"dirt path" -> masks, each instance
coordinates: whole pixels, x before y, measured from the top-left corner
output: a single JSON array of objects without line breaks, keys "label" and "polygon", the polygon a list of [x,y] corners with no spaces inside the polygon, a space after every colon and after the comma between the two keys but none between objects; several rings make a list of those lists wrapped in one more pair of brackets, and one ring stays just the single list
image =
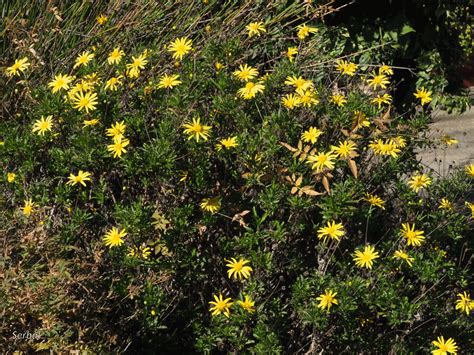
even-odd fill
[{"label": "dirt path", "polygon": [[460,115],[450,115],[445,112],[441,111],[433,113],[433,122],[430,126],[432,131],[433,137],[440,137],[443,135],[447,135],[459,141],[459,143],[451,145],[445,148],[440,146],[436,149],[427,150],[419,153],[419,156],[424,164],[433,169],[443,176],[447,175],[454,167],[459,167],[474,163],[474,106],[471,109]]}]

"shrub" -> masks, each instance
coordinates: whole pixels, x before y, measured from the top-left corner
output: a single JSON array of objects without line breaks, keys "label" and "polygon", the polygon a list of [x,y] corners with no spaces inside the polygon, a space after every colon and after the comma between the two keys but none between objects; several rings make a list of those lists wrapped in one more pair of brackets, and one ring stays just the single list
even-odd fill
[{"label": "shrub", "polygon": [[[82,350],[96,352],[247,352],[254,353],[341,352],[414,352],[434,350],[438,337],[453,338],[460,350],[472,348],[471,300],[472,215],[467,193],[472,192],[473,165],[444,178],[424,166],[416,157],[416,150],[432,143],[426,133],[432,92],[418,86],[415,103],[404,113],[391,105],[392,69],[389,65],[371,64],[356,65],[354,56],[340,60],[343,41],[319,21],[313,6],[285,2],[219,5],[208,1],[186,5],[167,3],[140,16],[140,4],[113,9],[93,24],[98,13],[92,5],[70,5],[41,13],[40,21],[58,26],[59,39],[27,55],[28,41],[20,42],[10,30],[10,55],[5,73],[4,118],[0,123],[0,157],[5,177],[0,185],[4,242],[2,298],[2,336],[7,350]],[[40,339],[12,340],[12,333],[19,330],[39,333]],[[78,39],[61,27],[65,21],[88,36]],[[25,56],[30,67],[11,66]],[[61,57],[49,55],[61,41]],[[72,21],[83,15],[84,23]],[[22,43],[14,52],[12,43]]]}]

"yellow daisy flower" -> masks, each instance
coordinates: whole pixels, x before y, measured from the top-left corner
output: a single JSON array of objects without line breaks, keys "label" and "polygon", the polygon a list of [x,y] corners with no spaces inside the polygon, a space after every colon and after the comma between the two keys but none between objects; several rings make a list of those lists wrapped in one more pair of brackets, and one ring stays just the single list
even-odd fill
[{"label": "yellow daisy flower", "polygon": [[451,202],[446,198],[442,198],[440,202],[440,204],[438,208],[441,209],[452,210],[453,208],[453,206]]},{"label": "yellow daisy flower", "polygon": [[113,157],[116,158],[121,158],[123,153],[127,152],[125,148],[130,143],[128,139],[123,138],[123,136],[116,136],[114,139],[113,143],[107,146],[108,152],[113,153]]},{"label": "yellow daisy flower", "polygon": [[302,24],[302,25],[297,26],[297,34],[298,38],[302,40],[309,36],[310,34],[315,33],[319,30],[318,29],[314,27],[307,26],[306,24]]},{"label": "yellow daisy flower", "polygon": [[371,74],[371,78],[368,79],[367,82],[369,86],[370,87],[374,90],[377,90],[378,86],[379,87],[383,89],[386,89],[387,85],[391,84],[390,83],[387,76],[383,74],[377,74],[374,72],[372,73]]},{"label": "yellow daisy flower", "polygon": [[119,230],[115,227],[110,228],[103,237],[103,240],[106,246],[110,248],[118,246],[121,246],[124,242],[123,238],[127,235],[125,229]]},{"label": "yellow daisy flower", "polygon": [[335,240],[339,241],[341,236],[343,236],[345,233],[342,223],[337,223],[334,221],[328,221],[326,226],[318,229],[317,234],[318,239],[323,239],[325,242],[328,237]]},{"label": "yellow daisy flower", "polygon": [[312,168],[316,173],[320,173],[325,169],[333,170],[335,166],[335,162],[334,161],[337,157],[336,155],[331,152],[320,152],[315,155],[309,155],[307,159],[307,163],[312,165],[311,166]]},{"label": "yellow daisy flower", "polygon": [[245,295],[244,298],[244,300],[238,300],[238,302],[237,303],[245,310],[249,313],[253,313],[255,312],[255,308],[254,307],[255,303],[249,296]]},{"label": "yellow daisy flower", "polygon": [[372,246],[369,245],[365,246],[363,253],[357,249],[353,255],[353,260],[355,261],[356,265],[356,266],[363,267],[370,269],[371,269],[373,265],[373,261],[377,258],[379,258],[379,253],[374,250],[376,249]]},{"label": "yellow daisy flower", "polygon": [[393,70],[390,66],[383,64],[383,65],[379,67],[379,74],[392,75],[394,74]]},{"label": "yellow daisy flower", "polygon": [[234,279],[237,279],[242,280],[242,278],[246,279],[249,278],[250,274],[253,270],[250,266],[244,264],[247,264],[251,261],[244,259],[240,258],[238,261],[234,258],[231,258],[231,260],[225,260],[228,264],[225,265],[230,269],[228,271],[227,269],[228,277],[230,278],[234,277]]},{"label": "yellow daisy flower", "polygon": [[315,299],[319,301],[318,308],[329,311],[332,305],[338,305],[338,301],[336,298],[337,292],[333,292],[332,290],[325,290],[325,293],[322,294]]},{"label": "yellow daisy flower", "polygon": [[365,193],[365,195],[364,200],[368,202],[370,205],[378,207],[382,209],[385,209],[384,204],[385,203],[379,196],[367,193]]},{"label": "yellow daisy flower", "polygon": [[211,128],[213,127],[205,125],[204,125],[200,123],[200,118],[198,117],[192,119],[192,123],[191,121],[187,121],[182,125],[184,129],[184,133],[188,135],[189,135],[188,140],[195,138],[196,142],[199,142],[200,139],[207,141],[209,137]]},{"label": "yellow daisy flower", "polygon": [[418,246],[422,245],[421,244],[425,239],[424,235],[423,237],[424,232],[423,231],[415,230],[415,225],[414,223],[411,227],[409,223],[402,223],[402,230],[400,231],[403,238],[407,239],[407,245]]},{"label": "yellow daisy flower", "polygon": [[99,119],[91,119],[89,120],[83,120],[83,128],[84,128],[88,126],[93,126],[98,124],[99,123]]},{"label": "yellow daisy flower", "polygon": [[112,77],[108,80],[106,81],[105,88],[106,90],[109,89],[112,91],[116,91],[119,85],[122,85],[122,80],[121,82],[122,76],[117,76],[119,77]]},{"label": "yellow daisy flower", "polygon": [[84,109],[87,113],[96,109],[96,105],[98,104],[97,94],[95,93],[89,92],[85,93],[81,91],[78,91],[74,96],[72,100],[73,107],[81,111]]},{"label": "yellow daisy flower", "polygon": [[182,83],[182,81],[178,80],[179,78],[179,74],[167,76],[169,75],[167,74],[163,74],[165,75],[161,76],[158,84],[158,88],[168,88],[170,89]]},{"label": "yellow daisy flower", "polygon": [[148,62],[146,58],[146,53],[144,53],[136,57],[132,55],[132,62],[127,64],[126,65],[127,71],[128,69],[127,75],[132,78],[137,78],[140,74],[140,70],[145,69],[145,67]]},{"label": "yellow daisy flower", "polygon": [[357,69],[358,68],[356,64],[352,62],[350,62],[343,60],[337,60],[336,63],[336,70],[342,73],[343,75],[354,76]]},{"label": "yellow daisy flower", "polygon": [[432,355],[445,355],[449,353],[453,354],[457,354],[458,348],[455,342],[452,338],[449,338],[445,341],[443,336],[439,337],[438,336],[436,340],[431,343],[439,349],[436,349],[431,351]]},{"label": "yellow daisy flower", "polygon": [[337,106],[342,107],[343,107],[346,102],[347,104],[347,100],[343,95],[339,94],[334,94],[330,97],[330,101],[337,105]]},{"label": "yellow daisy flower", "polygon": [[100,14],[100,15],[96,17],[96,20],[99,25],[102,25],[106,23],[108,19],[108,17],[103,14]]},{"label": "yellow daisy flower", "polygon": [[474,164],[471,164],[467,166],[466,165],[465,170],[467,175],[474,178]]},{"label": "yellow daisy flower", "polygon": [[7,175],[7,179],[8,183],[12,183],[14,182],[16,178],[16,174],[14,173],[8,173]]},{"label": "yellow daisy flower", "polygon": [[413,264],[414,258],[409,256],[407,253],[401,250],[398,250],[394,252],[393,258],[398,259],[404,261],[411,267]]},{"label": "yellow daisy flower", "polygon": [[69,84],[75,79],[73,78],[75,77],[66,75],[65,75],[60,74],[56,75],[52,81],[48,83],[48,86],[52,88],[52,92],[55,93],[60,90],[62,89],[66,90],[69,89]]},{"label": "yellow daisy flower", "polygon": [[305,91],[313,88],[313,82],[309,80],[306,80],[300,76],[299,77],[293,76],[288,76],[285,81],[284,83],[289,86],[293,86],[298,94],[302,95]]},{"label": "yellow daisy flower", "polygon": [[415,93],[413,94],[416,98],[420,99],[421,105],[424,105],[432,101],[431,95],[432,95],[431,91],[427,91],[423,86],[421,89],[417,89]]},{"label": "yellow daisy flower", "polygon": [[21,73],[25,71],[30,64],[27,57],[23,57],[23,58],[15,60],[14,64],[6,68],[6,72],[7,76],[19,76],[20,74]]},{"label": "yellow daisy flower", "polygon": [[238,70],[234,71],[233,74],[235,76],[242,81],[246,82],[253,79],[257,77],[259,73],[257,69],[247,65],[248,64],[243,64],[245,65],[240,65]]},{"label": "yellow daisy flower", "polygon": [[432,180],[428,175],[424,174],[420,174],[412,176],[408,182],[408,184],[410,187],[414,192],[418,192],[421,188],[425,188],[431,184]]},{"label": "yellow daisy flower", "polygon": [[203,210],[213,213],[216,213],[221,207],[221,200],[219,197],[216,197],[212,198],[204,198],[201,203],[200,205]]},{"label": "yellow daisy flower", "polygon": [[470,293],[469,295],[465,290],[463,293],[458,293],[457,295],[460,299],[456,300],[456,309],[458,309],[462,312],[465,312],[468,316],[472,308],[473,310],[474,308],[474,303],[470,297]]},{"label": "yellow daisy flower", "polygon": [[112,65],[113,64],[119,64],[122,58],[125,54],[123,50],[120,49],[120,47],[115,47],[112,52],[109,53],[107,60],[108,64]]},{"label": "yellow daisy flower", "polygon": [[216,149],[217,151],[221,151],[224,148],[229,150],[229,149],[237,147],[239,145],[237,141],[237,136],[233,136],[235,137],[224,138],[226,139],[221,139],[217,145],[216,143]]},{"label": "yellow daisy flower", "polygon": [[224,299],[221,293],[219,296],[214,295],[214,301],[210,301],[209,304],[213,306],[210,308],[210,312],[211,310],[213,316],[221,314],[223,314],[227,317],[231,316],[230,315],[230,307],[232,306],[233,302],[231,302],[231,298],[228,298]]},{"label": "yellow daisy flower", "polygon": [[242,98],[246,99],[250,99],[254,98],[257,94],[258,93],[262,93],[266,87],[260,82],[255,83],[250,81],[246,83],[245,87],[238,89],[238,93]]},{"label": "yellow daisy flower", "polygon": [[402,148],[406,147],[406,139],[404,137],[400,136],[395,136],[397,137],[394,137],[390,140],[392,144],[396,145],[398,148]]},{"label": "yellow daisy flower", "polygon": [[390,156],[394,158],[398,156],[398,155],[401,151],[395,141],[391,140],[386,140],[385,142],[379,139],[375,141],[372,141],[369,143],[369,147],[372,148],[375,154],[378,155]]},{"label": "yellow daisy flower", "polygon": [[290,110],[291,110],[299,106],[300,106],[301,102],[299,97],[297,95],[293,94],[286,94],[282,99],[282,104],[287,108]]},{"label": "yellow daisy flower", "polygon": [[460,142],[456,139],[448,135],[443,135],[440,139],[442,143],[446,144],[448,146],[459,143]]},{"label": "yellow daisy flower", "polygon": [[316,92],[313,88],[298,93],[299,97],[300,104],[306,107],[310,107],[319,103]]},{"label": "yellow daisy flower", "polygon": [[362,112],[358,110],[355,110],[354,113],[354,129],[360,129],[365,127],[369,127],[371,123],[370,122],[367,118],[367,116]]},{"label": "yellow daisy flower", "polygon": [[94,58],[94,54],[89,52],[90,51],[84,51],[77,57],[75,63],[73,67],[74,68],[81,66],[87,66],[90,61]]},{"label": "yellow daisy flower", "polygon": [[302,141],[307,143],[310,142],[313,144],[317,141],[318,137],[323,133],[322,131],[315,127],[310,127],[310,128],[302,133],[301,137]]},{"label": "yellow daisy flower", "polygon": [[338,146],[331,146],[331,151],[336,154],[337,157],[342,158],[347,158],[354,157],[356,154],[356,145],[351,141],[346,141],[348,140],[340,142]]},{"label": "yellow daisy flower", "polygon": [[263,24],[263,22],[252,22],[245,27],[248,32],[248,37],[252,37],[254,35],[260,36],[260,34],[266,32],[266,30]]},{"label": "yellow daisy flower", "polygon": [[31,198],[26,200],[24,200],[24,206],[21,208],[22,212],[25,216],[29,216],[30,214],[34,212],[34,208],[36,207],[36,203],[32,202]]},{"label": "yellow daisy flower", "polygon": [[84,186],[86,186],[86,181],[91,181],[90,177],[91,175],[91,173],[80,170],[79,171],[77,175],[75,175],[71,173],[68,178],[70,180],[66,183],[69,185],[71,185],[73,186],[79,183],[80,184]]},{"label": "yellow daisy flower", "polygon": [[173,53],[172,55],[173,59],[182,60],[183,56],[190,52],[192,49],[192,41],[185,37],[181,37],[183,38],[179,38],[172,42],[170,44],[168,47],[168,51]]},{"label": "yellow daisy flower", "polygon": [[299,51],[297,47],[288,47],[286,54],[288,58],[291,63],[294,61],[294,57],[298,54]]},{"label": "yellow daisy flower", "polygon": [[33,133],[38,132],[38,135],[44,135],[46,131],[51,131],[53,126],[52,115],[48,115],[45,119],[43,115],[42,117],[34,122],[32,130]]},{"label": "yellow daisy flower", "polygon": [[389,105],[392,101],[392,96],[386,93],[382,94],[384,95],[377,95],[377,97],[373,98],[371,101],[372,104],[377,104],[379,109],[380,109],[383,104]]},{"label": "yellow daisy flower", "polygon": [[118,137],[122,137],[125,134],[126,126],[123,121],[120,122],[115,122],[111,127],[106,130],[106,135],[111,137],[114,139]]}]

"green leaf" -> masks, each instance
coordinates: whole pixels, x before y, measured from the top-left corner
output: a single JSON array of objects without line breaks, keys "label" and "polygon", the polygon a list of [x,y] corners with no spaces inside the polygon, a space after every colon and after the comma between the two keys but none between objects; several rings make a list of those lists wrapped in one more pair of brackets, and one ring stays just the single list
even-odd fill
[{"label": "green leaf", "polygon": [[401,37],[402,36],[412,32],[416,32],[414,28],[413,28],[409,25],[408,24],[404,24],[400,32]]}]

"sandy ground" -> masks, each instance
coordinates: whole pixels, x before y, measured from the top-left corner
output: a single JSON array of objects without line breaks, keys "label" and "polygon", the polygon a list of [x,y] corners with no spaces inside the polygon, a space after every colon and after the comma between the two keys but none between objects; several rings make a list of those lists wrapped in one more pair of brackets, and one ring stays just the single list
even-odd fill
[{"label": "sandy ground", "polygon": [[433,169],[442,176],[446,176],[453,168],[467,165],[474,162],[474,107],[460,115],[450,115],[443,111],[433,112],[433,123],[430,125],[433,137],[439,137],[447,135],[459,141],[459,143],[451,145],[446,148],[440,147],[436,149],[426,150],[419,153],[419,156],[424,164]]}]

